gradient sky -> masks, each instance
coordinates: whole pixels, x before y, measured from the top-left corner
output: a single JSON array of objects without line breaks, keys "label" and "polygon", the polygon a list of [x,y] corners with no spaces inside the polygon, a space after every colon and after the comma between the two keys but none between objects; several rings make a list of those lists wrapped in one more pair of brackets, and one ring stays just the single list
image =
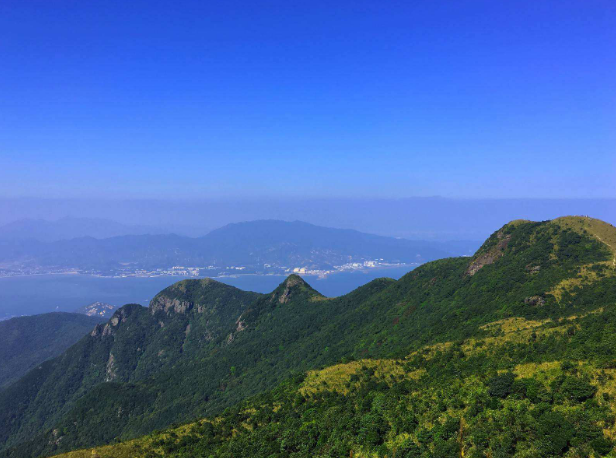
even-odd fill
[{"label": "gradient sky", "polygon": [[0,196],[173,198],[305,196],[312,197],[401,197],[416,196],[479,197],[616,197],[616,3],[612,0],[490,1],[307,1],[3,0],[0,4]]}]

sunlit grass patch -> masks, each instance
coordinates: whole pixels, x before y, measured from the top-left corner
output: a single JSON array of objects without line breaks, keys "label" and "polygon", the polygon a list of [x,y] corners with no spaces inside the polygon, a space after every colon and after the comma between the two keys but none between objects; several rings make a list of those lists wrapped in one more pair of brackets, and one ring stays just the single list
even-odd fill
[{"label": "sunlit grass patch", "polygon": [[403,365],[404,361],[398,360],[383,359],[377,360],[365,359],[356,361],[334,365],[321,370],[309,371],[299,391],[301,394],[306,395],[325,390],[338,392],[344,394],[348,392],[350,383],[353,376],[358,374],[366,368],[374,370],[374,376],[388,382],[398,381],[402,379],[412,379],[420,377],[424,370],[417,370],[410,372],[405,371]]}]

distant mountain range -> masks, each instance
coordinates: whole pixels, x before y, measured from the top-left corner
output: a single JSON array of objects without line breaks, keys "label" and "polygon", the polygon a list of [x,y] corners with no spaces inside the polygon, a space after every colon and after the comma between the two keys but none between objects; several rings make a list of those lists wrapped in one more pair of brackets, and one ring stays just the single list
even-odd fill
[{"label": "distant mountain range", "polygon": [[160,229],[144,226],[130,226],[106,219],[98,218],[84,218],[66,217],[53,221],[38,219],[22,219],[0,226],[0,240],[33,240],[45,242],[51,242],[61,240],[67,240],[82,237],[105,238],[128,235],[153,234],[164,233]]},{"label": "distant mountain range", "polygon": [[616,225],[616,198],[605,199],[546,199],[538,198],[504,199],[492,198],[486,199],[429,197],[389,198],[341,198],[329,197],[300,199],[289,196],[270,198],[236,198],[136,199],[50,198],[16,198],[0,196],[0,225],[22,218],[41,218],[53,220],[69,215],[78,215],[91,218],[105,218],[135,225],[143,225],[159,229],[163,232],[198,237],[231,222],[262,220],[306,221],[321,226],[356,229],[363,232],[416,240],[473,240],[479,243],[506,221],[521,218],[538,221],[551,219],[563,215],[590,215]]},{"label": "distant mountain range", "polygon": [[48,268],[88,270],[98,272],[116,271],[120,269],[147,269],[168,268],[172,266],[213,266],[224,269],[230,266],[244,266],[247,272],[265,272],[278,268],[290,268],[327,269],[347,263],[380,260],[391,263],[420,263],[449,256],[471,254],[477,247],[476,242],[436,242],[416,241],[366,234],[353,230],[326,228],[298,221],[292,222],[273,220],[263,220],[226,225],[202,237],[194,238],[171,234],[161,235],[128,235],[99,239],[92,237],[84,237],[48,242],[22,239],[0,240],[0,269],[21,269]]}]

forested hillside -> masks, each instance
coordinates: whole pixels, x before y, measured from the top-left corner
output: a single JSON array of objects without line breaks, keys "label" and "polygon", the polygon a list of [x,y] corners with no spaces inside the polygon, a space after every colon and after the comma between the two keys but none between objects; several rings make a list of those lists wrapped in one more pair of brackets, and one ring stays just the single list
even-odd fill
[{"label": "forested hillside", "polygon": [[498,321],[483,327],[483,337],[428,346],[399,359],[366,359],[340,364],[294,377],[274,390],[243,402],[216,417],[176,427],[125,443],[70,453],[57,458],[191,458],[348,457],[443,458],[526,457],[591,457],[612,456],[616,440],[616,312],[613,308],[555,320],[531,320],[512,318]]},{"label": "forested hillside", "polygon": [[0,387],[5,386],[18,379],[31,369],[45,361],[60,354],[93,329],[95,325],[101,321],[99,317],[91,317],[73,313],[61,313],[57,312],[31,316],[19,317],[0,322]]},{"label": "forested hillside", "polygon": [[[106,325],[102,325],[60,357],[41,366],[0,395],[0,441],[7,443],[2,456],[21,457],[47,455],[84,446],[108,443],[118,437],[128,439],[176,423],[207,417],[211,420],[95,454],[119,457],[123,447],[136,447],[147,456],[178,451],[179,456],[345,456],[452,456],[462,452],[479,456],[507,456],[519,446],[523,456],[554,456],[571,449],[573,456],[604,454],[611,446],[609,415],[611,392],[601,371],[610,369],[612,307],[616,301],[614,254],[616,228],[588,218],[566,218],[542,223],[515,220],[492,235],[472,258],[450,258],[426,264],[398,280],[378,279],[340,298],[326,299],[298,277],[292,275],[270,295],[249,294],[212,281],[183,281],[161,292],[146,309],[133,305],[122,307]],[[545,449],[549,440],[529,436],[522,444],[523,430],[549,431],[565,417],[561,449]],[[530,409],[527,417],[515,414],[522,402]],[[530,362],[538,368],[524,372]],[[572,434],[582,428],[586,436]]]}]

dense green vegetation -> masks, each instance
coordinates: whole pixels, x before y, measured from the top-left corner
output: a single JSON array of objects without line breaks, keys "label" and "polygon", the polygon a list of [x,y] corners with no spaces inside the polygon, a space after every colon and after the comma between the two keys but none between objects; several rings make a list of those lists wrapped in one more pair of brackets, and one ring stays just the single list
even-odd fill
[{"label": "dense green vegetation", "polygon": [[[83,421],[83,433],[78,440],[86,443],[104,435],[106,440],[121,431],[130,420],[152,403],[155,398],[131,394],[148,390],[131,382],[138,380],[146,380],[155,372],[170,380],[174,371],[166,371],[183,359],[195,360],[195,347],[204,352],[216,350],[220,341],[226,337],[226,332],[234,328],[236,317],[260,295],[243,291],[217,282],[202,280],[181,282],[166,289],[154,298],[150,310],[135,304],[125,306],[118,310],[107,324],[101,324],[58,358],[46,362],[0,393],[0,443],[34,438],[41,437],[40,433],[54,426],[65,427],[57,421],[62,418],[67,423],[87,405],[100,409],[106,406],[111,410],[100,415],[109,415],[121,409],[128,413],[102,429],[94,415]],[[109,395],[110,403],[103,402],[103,394]],[[100,383],[116,382],[108,388]],[[111,393],[116,386],[118,394]],[[192,304],[182,311],[182,306]]]},{"label": "dense green vegetation", "polygon": [[127,443],[67,454],[61,458],[140,458],[183,458],[214,457],[226,458],[293,457],[509,457],[590,457],[613,456],[616,441],[616,310],[610,309],[582,317],[558,321],[505,320],[490,327],[484,338],[427,347],[400,360],[361,360],[291,378],[274,390],[245,401],[227,410],[220,416],[160,432]]},{"label": "dense green vegetation", "polygon": [[31,316],[14,318],[0,322],[0,387],[5,386],[22,377],[25,373],[43,362],[60,354],[94,328],[96,324],[100,322],[100,318],[95,318],[72,313],[61,313],[57,312]]},{"label": "dense green vegetation", "polygon": [[[493,235],[473,258],[445,259],[424,265],[397,281],[381,278],[335,300],[322,297],[300,278],[292,275],[270,295],[249,294],[213,281],[184,281],[167,289],[154,299],[148,310],[135,305],[122,307],[109,323],[78,343],[61,357],[45,364],[0,395],[0,440],[7,443],[3,456],[30,457],[136,437],[178,422],[217,416],[211,427],[235,422],[240,408],[258,417],[240,429],[237,425],[209,433],[212,443],[206,443],[195,433],[199,456],[240,456],[242,446],[257,456],[309,455],[338,456],[341,450],[387,457],[401,446],[398,442],[412,437],[411,456],[434,453],[438,437],[447,451],[463,440],[452,432],[457,417],[459,432],[474,418],[467,409],[475,388],[494,416],[494,426],[506,421],[509,402],[517,396],[540,416],[544,413],[553,420],[571,407],[594,402],[600,386],[592,379],[600,354],[574,357],[588,362],[589,379],[564,371],[562,384],[543,383],[553,398],[549,408],[519,394],[520,375],[499,377],[498,370],[513,371],[520,363],[553,361],[558,350],[576,336],[576,324],[564,333],[550,332],[560,318],[616,304],[616,282],[611,245],[597,235],[597,224],[610,235],[616,229],[604,223],[575,219],[538,223],[515,221]],[[295,374],[351,360],[374,361],[395,358],[402,369],[388,371],[384,385],[380,372],[371,374],[362,370],[341,390],[302,391],[300,380],[288,381]],[[494,346],[497,331],[485,324],[504,319],[537,322],[542,326],[519,342]],[[399,403],[418,419],[416,428],[396,430],[390,421],[400,386],[416,394],[417,400]],[[442,342],[475,342],[479,338],[502,353],[482,357],[456,353]],[[382,429],[358,433],[372,421],[372,402],[376,394],[384,398]],[[600,398],[598,406],[582,411],[593,417],[584,425],[595,432],[605,421],[606,409]],[[289,450],[280,449],[279,438],[308,428],[316,443],[289,437]],[[595,450],[592,440],[567,438],[569,450]],[[448,404],[457,398],[455,389],[470,391],[464,403]],[[523,456],[551,456],[533,454],[537,445],[530,437]],[[284,382],[280,389],[241,405],[247,397],[263,393]],[[435,403],[451,414],[451,421],[436,416]],[[574,348],[585,352],[600,334],[593,334],[591,340]],[[275,399],[276,408],[260,407],[267,397]],[[341,428],[323,422],[328,418],[342,421]],[[610,364],[607,344],[601,364]],[[537,427],[533,422],[518,426],[525,431]],[[264,428],[262,438],[251,433],[258,426]],[[351,423],[366,415],[365,421],[353,429]],[[498,430],[487,430],[488,437],[500,437]],[[440,344],[442,355],[429,353]],[[331,433],[349,436],[333,440]],[[332,449],[334,442],[347,450]],[[356,437],[366,437],[365,442],[354,442]],[[405,376],[422,371],[422,377]],[[474,441],[466,448],[473,453]],[[452,456],[440,451],[435,456]],[[219,416],[227,408],[236,409]],[[314,426],[301,426],[314,420]]]}]

